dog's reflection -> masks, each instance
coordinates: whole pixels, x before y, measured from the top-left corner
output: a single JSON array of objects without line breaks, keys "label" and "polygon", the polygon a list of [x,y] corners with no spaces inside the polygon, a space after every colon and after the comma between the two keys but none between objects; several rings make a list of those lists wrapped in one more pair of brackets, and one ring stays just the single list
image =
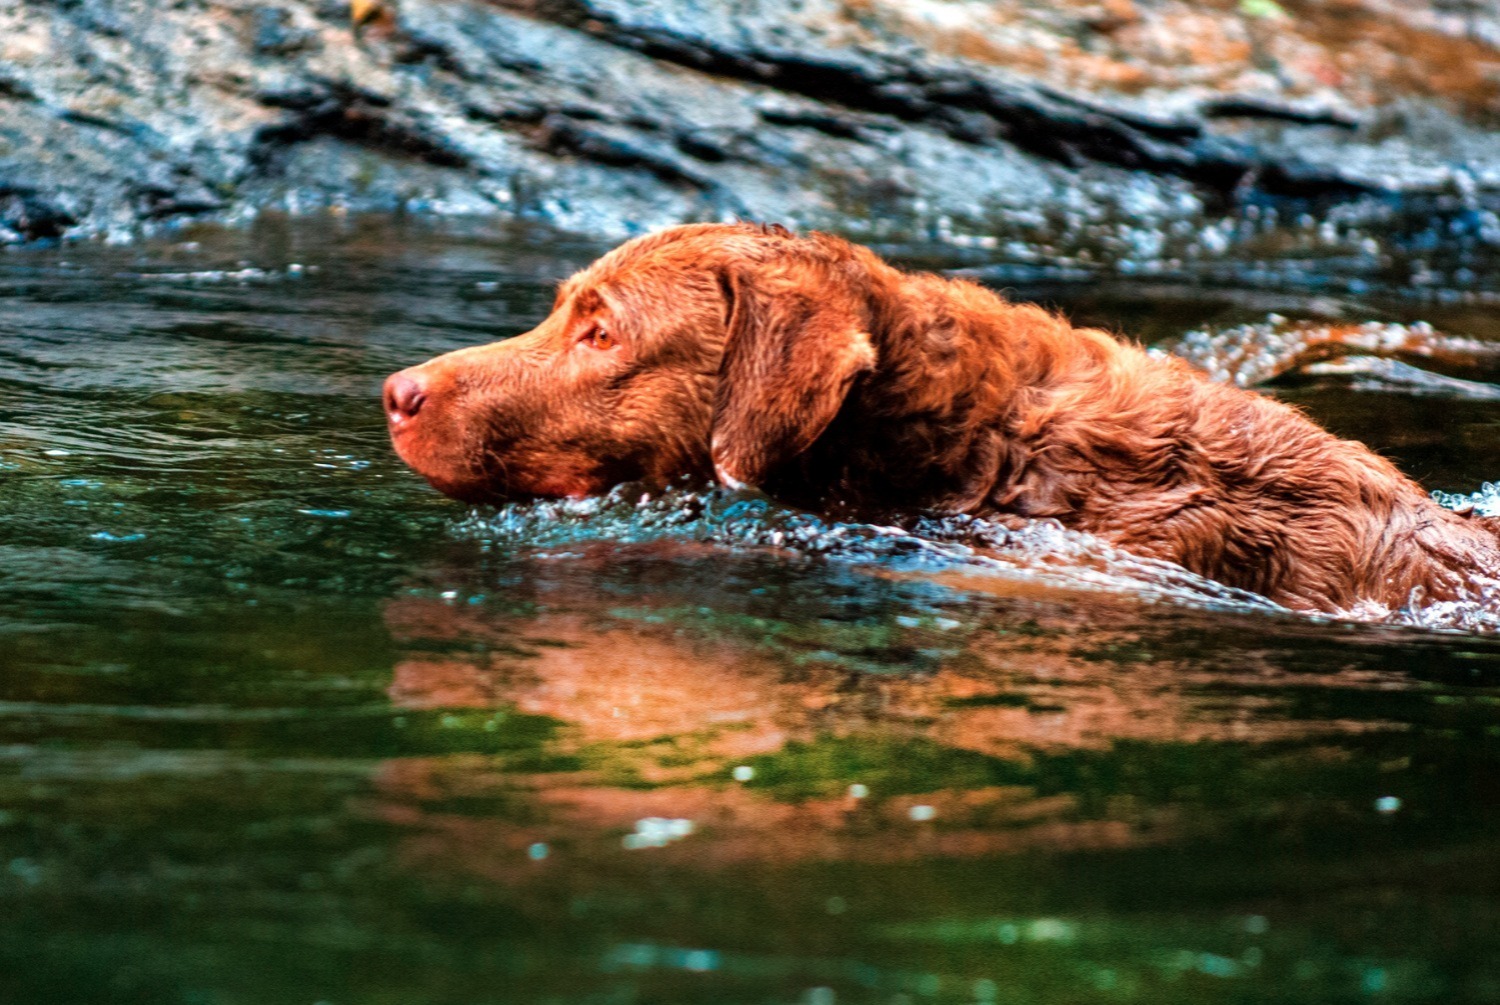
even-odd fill
[{"label": "dog's reflection", "polygon": [[[692,834],[637,841],[700,862],[847,856],[869,859],[938,854],[984,854],[1037,845],[1072,847],[1124,844],[1164,834],[1172,815],[1120,800],[1112,810],[1080,812],[1076,791],[1028,783],[1027,765],[1082,753],[1106,764],[1117,745],[1264,742],[1338,727],[1277,714],[1260,687],[1234,688],[1237,681],[1265,682],[1276,668],[1246,652],[1228,669],[1211,657],[1153,653],[1150,627],[1177,616],[1186,630],[1219,614],[1151,612],[1131,600],[1037,593],[1024,583],[965,583],[965,593],[864,570],[795,569],[769,592],[744,589],[766,570],[688,546],[585,549],[525,564],[501,597],[414,595],[388,602],[385,621],[402,651],[389,691],[395,705],[410,708],[509,708],[562,722],[555,749],[574,757],[565,770],[517,773],[479,755],[392,760],[382,770],[383,814],[416,827],[407,850],[420,859],[500,873],[527,866],[527,849],[624,849],[648,818],[691,821]],[[1014,778],[982,766],[1016,764]]]}]

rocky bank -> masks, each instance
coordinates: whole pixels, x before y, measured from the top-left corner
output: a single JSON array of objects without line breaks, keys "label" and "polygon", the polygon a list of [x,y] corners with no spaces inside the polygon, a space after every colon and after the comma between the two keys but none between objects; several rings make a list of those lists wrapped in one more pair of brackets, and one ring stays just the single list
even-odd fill
[{"label": "rocky bank", "polygon": [[1157,269],[1261,244],[1365,256],[1376,271],[1384,245],[1442,232],[1445,248],[1500,245],[1500,2],[1491,0],[887,0],[357,0],[45,0],[0,4],[0,243],[97,236],[120,240],[194,219],[242,221],[259,214],[382,211],[517,218],[608,239],[673,222],[746,216],[838,230],[865,239],[973,244],[1019,261]]}]

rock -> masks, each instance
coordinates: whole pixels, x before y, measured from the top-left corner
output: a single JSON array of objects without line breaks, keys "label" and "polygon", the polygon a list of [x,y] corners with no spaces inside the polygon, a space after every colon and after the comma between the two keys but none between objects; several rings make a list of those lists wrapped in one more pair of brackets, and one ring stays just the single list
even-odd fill
[{"label": "rock", "polygon": [[[0,9],[0,241],[130,236],[193,219],[243,220],[262,212],[403,211],[532,219],[607,239],[678,221],[746,216],[839,230],[867,240],[941,240],[1068,262],[1166,263],[1253,237],[1245,213],[1389,222],[1393,200],[1431,212],[1486,212],[1500,201],[1500,139],[1483,126],[1500,101],[1500,12],[1482,3],[1456,16],[1449,0],[1345,0],[1336,16],[1313,7],[1266,7],[1262,17],[1181,0],[996,1],[754,0],[707,6],[682,0],[401,0],[241,2],[234,0],[80,0]],[[1214,237],[1202,228],[1219,219],[1238,221]]]}]

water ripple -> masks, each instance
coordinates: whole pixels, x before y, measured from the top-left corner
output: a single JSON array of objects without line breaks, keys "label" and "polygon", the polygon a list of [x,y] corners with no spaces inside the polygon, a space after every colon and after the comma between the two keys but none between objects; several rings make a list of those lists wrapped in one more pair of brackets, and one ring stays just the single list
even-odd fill
[{"label": "water ripple", "polygon": [[[704,544],[736,551],[775,550],[842,563],[879,566],[887,570],[986,576],[1062,591],[1099,591],[1129,594],[1146,603],[1169,603],[1199,608],[1283,614],[1293,613],[1267,598],[1202,577],[1174,563],[1132,555],[1093,536],[1045,519],[1012,526],[973,516],[925,516],[904,527],[840,521],[784,506],[756,493],[674,488],[656,495],[637,486],[620,486],[603,497],[508,504],[492,511],[475,509],[454,527],[455,536],[508,550],[524,550],[539,557],[568,558],[568,547],[597,542],[632,544],[665,542]],[[1332,614],[1301,614],[1313,621],[1342,620],[1489,633],[1500,632],[1500,614],[1488,592],[1480,599],[1437,603],[1416,595],[1399,610],[1369,603]],[[1500,484],[1489,483],[1472,495],[1435,492],[1433,498],[1446,507],[1500,516]]]}]

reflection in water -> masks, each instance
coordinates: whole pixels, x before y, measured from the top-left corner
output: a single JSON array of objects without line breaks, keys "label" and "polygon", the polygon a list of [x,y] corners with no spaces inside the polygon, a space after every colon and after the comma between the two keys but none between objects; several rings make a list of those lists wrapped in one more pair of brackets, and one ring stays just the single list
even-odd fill
[{"label": "reflection in water", "polygon": [[[464,513],[426,488],[390,455],[374,394],[384,374],[437,352],[526,329],[548,309],[551,283],[593,255],[517,232],[498,238],[356,224],[318,232],[270,229],[144,249],[76,248],[4,256],[0,269],[0,774],[0,1002],[1193,1002],[1494,1001],[1500,993],[1500,638],[1442,627],[1304,617],[1041,524],[1003,530],[944,520],[893,528],[839,524],[743,495],[682,491]],[[1465,494],[1500,470],[1494,401],[1362,390],[1329,373],[1279,391],[1443,489]],[[1170,331],[1257,320],[1181,297],[1140,325]],[[1087,311],[1119,314],[1091,288]]]},{"label": "reflection in water", "polygon": [[[382,792],[409,808],[490,791],[524,791],[538,817],[516,834],[512,821],[497,821],[494,849],[520,869],[509,850],[534,843],[616,843],[639,819],[691,819],[699,836],[673,853],[699,865],[820,858],[878,861],[931,855],[980,855],[1040,845],[1056,849],[1162,840],[1192,823],[1126,797],[1112,803],[1060,782],[1062,776],[1125,756],[1172,759],[1191,745],[1247,746],[1343,737],[1400,728],[1395,722],[1296,715],[1278,689],[1391,690],[1412,686],[1394,675],[1339,671],[1290,674],[1262,648],[1243,650],[1230,667],[1202,658],[1180,640],[1242,616],[1175,611],[1147,632],[1140,603],[1026,590],[1002,597],[948,589],[876,569],[844,569],[830,596],[827,568],[772,554],[727,560],[700,546],[667,543],[624,547],[588,544],[561,560],[550,554],[506,570],[505,606],[497,612],[482,593],[400,598],[386,606],[385,619],[400,649],[389,694],[396,706],[517,710],[566,724],[557,752],[574,766],[561,777],[516,778],[509,766],[392,761],[380,770]],[[462,870],[492,856],[472,851],[434,857]]]}]

